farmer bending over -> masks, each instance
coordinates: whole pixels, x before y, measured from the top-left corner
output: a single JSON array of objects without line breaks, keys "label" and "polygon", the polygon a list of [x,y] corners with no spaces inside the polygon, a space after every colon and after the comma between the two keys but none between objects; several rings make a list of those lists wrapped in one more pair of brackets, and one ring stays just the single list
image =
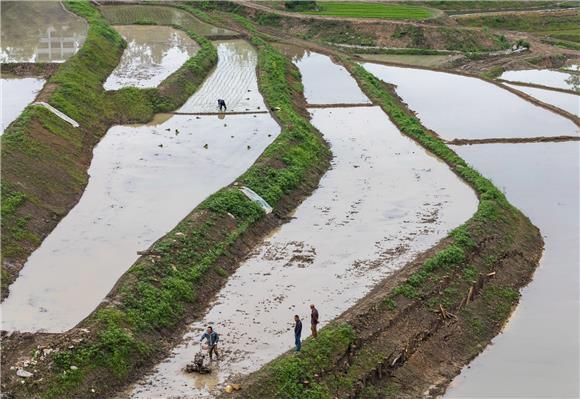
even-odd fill
[{"label": "farmer bending over", "polygon": [[227,106],[226,105],[225,100],[221,99],[218,99],[218,106],[220,111],[225,111],[227,110]]},{"label": "farmer bending over", "polygon": [[210,359],[211,361],[213,353],[215,353],[216,357],[216,359],[219,359],[219,355],[217,349],[217,344],[219,340],[219,337],[217,333],[212,330],[214,329],[210,326],[208,326],[205,333],[202,336],[200,342],[203,342],[204,339],[207,339],[208,345],[208,351]]}]

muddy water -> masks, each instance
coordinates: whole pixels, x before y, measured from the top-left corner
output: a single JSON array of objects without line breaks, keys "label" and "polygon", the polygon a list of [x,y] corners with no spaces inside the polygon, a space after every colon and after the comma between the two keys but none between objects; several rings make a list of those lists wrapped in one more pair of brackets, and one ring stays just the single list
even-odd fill
[{"label": "muddy water", "polygon": [[[309,302],[318,304],[323,325],[338,315],[367,293],[376,282],[412,258],[417,252],[428,248],[472,215],[478,205],[474,194],[441,162],[429,155],[412,141],[402,136],[378,107],[313,109],[313,123],[330,143],[334,155],[333,166],[322,179],[319,188],[298,207],[291,222],[284,225],[255,250],[230,279],[201,321],[192,325],[182,344],[175,348],[171,356],[157,367],[153,374],[135,387],[131,396],[135,398],[166,397],[180,397],[195,398],[209,396],[214,385],[227,380],[236,373],[249,373],[283,352],[291,348],[293,343],[292,318],[295,313],[305,319],[305,338],[308,324]],[[212,323],[221,335],[221,348],[224,356],[215,373],[208,378],[185,374],[182,369],[192,358],[198,347],[199,336],[205,323]]]},{"label": "muddy water", "polygon": [[[117,280],[137,258],[137,251],[143,250],[178,223],[188,212],[209,195],[232,181],[249,167],[279,132],[279,127],[268,113],[257,115],[201,117],[182,115],[159,119],[160,125],[132,126],[116,126],[111,128],[96,148],[89,172],[89,183],[79,202],[31,256],[11,289],[10,294],[3,304],[3,329],[26,331],[46,330],[52,332],[64,331],[72,327],[89,314],[105,296]],[[203,85],[204,90],[214,91],[215,80],[209,79]],[[222,75],[234,85],[245,87],[246,83]],[[230,51],[236,51],[236,47],[228,47]]]},{"label": "muddy water", "polygon": [[343,66],[335,64],[328,56],[312,52],[293,46],[278,46],[278,48],[291,58],[301,71],[305,98],[309,104],[343,104],[370,103],[369,99],[365,95],[358,86],[354,80]]},{"label": "muddy water", "polygon": [[31,103],[35,98],[37,94],[43,87],[45,80],[36,78],[21,78],[7,79],[4,78],[0,80],[1,103],[1,126],[0,135],[4,132],[5,128],[17,118],[27,105]]},{"label": "muddy water", "polygon": [[266,109],[263,99],[258,89],[256,76],[257,54],[254,48],[247,42],[243,40],[233,40],[214,42],[218,51],[218,62],[215,72],[209,76],[205,85],[176,112],[217,112],[217,99],[225,99],[227,110],[239,112],[248,111],[262,111]]},{"label": "muddy water", "polygon": [[551,136],[580,134],[578,128],[569,120],[531,103],[508,91],[479,79],[452,74],[418,69],[394,67],[369,63],[365,63],[364,67],[376,76],[386,82],[397,85],[396,91],[412,110],[416,111],[423,124],[438,133],[442,138],[450,140],[455,138],[474,139],[483,138]]},{"label": "muddy water", "polygon": [[504,72],[500,77],[501,79],[518,82],[538,84],[545,86],[578,91],[580,90],[580,76],[575,74],[552,70],[545,69],[543,70],[531,70],[509,71]]},{"label": "muddy water", "polygon": [[117,4],[115,5],[101,5],[100,9],[104,16],[113,24],[123,25],[124,24],[133,24],[140,21],[154,20],[160,25],[176,25],[195,32],[200,35],[223,36],[235,35],[237,32],[214,26],[203,22],[196,18],[189,12],[168,6],[137,4]]},{"label": "muddy water", "polygon": [[61,3],[56,1],[2,1],[1,24],[1,39],[0,62],[62,62],[78,51],[82,45],[87,33],[87,24],[83,19],[72,13],[65,10]]},{"label": "muddy water", "polygon": [[151,26],[130,25],[126,26],[115,26],[116,30],[121,34],[128,44],[118,65],[105,82],[103,87],[107,90],[114,90],[130,86],[142,88],[156,87],[166,78],[178,69],[199,50],[199,45],[183,31],[164,26]]},{"label": "muddy water", "polygon": [[530,95],[545,103],[553,105],[574,115],[580,116],[580,95],[577,95],[566,93],[543,89],[533,87],[529,87],[507,84],[505,85]]},{"label": "muddy water", "polygon": [[541,231],[545,241],[545,252],[532,282],[523,290],[520,304],[502,334],[496,337],[491,345],[456,378],[446,396],[450,398],[529,398],[533,397],[554,398],[580,398],[579,381],[579,317],[580,313],[579,294],[580,190],[579,170],[580,144],[576,142],[563,143],[501,144],[463,146],[454,148],[462,157],[506,192],[508,199],[526,214]]}]

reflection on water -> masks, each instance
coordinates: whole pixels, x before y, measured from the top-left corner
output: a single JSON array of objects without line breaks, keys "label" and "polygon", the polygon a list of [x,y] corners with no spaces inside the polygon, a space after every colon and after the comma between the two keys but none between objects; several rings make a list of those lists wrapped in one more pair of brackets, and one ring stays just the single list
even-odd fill
[{"label": "reflection on water", "polygon": [[118,65],[103,85],[106,90],[114,90],[130,86],[145,88],[158,86],[162,81],[178,69],[199,50],[198,44],[188,36],[185,32],[164,26],[148,26],[131,25],[115,27],[127,42],[127,46]]},{"label": "reflection on water", "polygon": [[454,147],[456,152],[505,192],[510,202],[523,211],[540,230],[545,242],[545,250],[533,280],[523,291],[520,303],[503,333],[457,377],[447,393],[447,398],[580,398],[578,379],[580,372],[579,328],[580,306],[579,270],[580,214],[580,142],[562,143],[494,144]]},{"label": "reflection on water", "polygon": [[504,72],[499,78],[510,81],[529,83],[537,84],[545,86],[578,91],[580,90],[580,75],[573,73],[569,73],[546,69],[542,70],[530,70],[508,71]]},{"label": "reflection on water", "polygon": [[515,94],[480,79],[448,73],[419,69],[395,67],[369,63],[363,63],[364,68],[385,82],[396,85],[396,92],[418,116],[425,126],[433,130],[443,138],[450,140],[457,138],[471,139],[579,135],[580,131],[573,122],[546,109],[528,102]]},{"label": "reflection on water", "polygon": [[350,76],[349,72],[342,66],[334,63],[330,57],[294,46],[287,45],[277,47],[293,60],[302,72],[302,80],[304,87],[304,94],[306,99],[309,104],[342,104],[369,103],[369,100]]},{"label": "reflection on water", "polygon": [[0,62],[62,62],[78,51],[83,43],[87,33],[87,24],[83,19],[64,9],[60,2],[52,1],[2,1],[1,24],[1,39]]},{"label": "reflection on water", "polygon": [[2,118],[0,135],[3,133],[5,128],[18,117],[25,107],[33,101],[37,94],[42,88],[45,82],[43,79],[31,78],[16,78],[12,79],[0,79],[1,105]]},{"label": "reflection on water", "polygon": [[545,103],[553,105],[574,115],[580,116],[580,95],[578,95],[550,90],[523,86],[518,85],[506,84],[507,86],[530,95]]},{"label": "reflection on water", "polygon": [[[8,330],[60,332],[72,327],[89,314],[105,296],[117,280],[137,258],[137,251],[145,249],[154,241],[171,229],[194,207],[213,192],[230,183],[250,166],[279,132],[279,127],[269,114],[249,115],[228,115],[223,119],[213,116],[175,115],[169,118],[165,113],[150,124],[139,126],[113,126],[94,150],[94,157],[89,170],[90,179],[81,200],[58,225],[30,257],[11,289],[10,294],[3,304],[3,328]],[[256,53],[250,45],[237,56],[226,53],[239,51],[241,47],[217,45],[228,60],[241,60],[248,55],[247,49],[253,50],[251,69],[255,71]],[[199,92],[215,92],[221,81],[206,79]],[[222,73],[221,77],[240,89],[249,84]],[[213,74],[217,74],[221,68],[219,63]]]}]

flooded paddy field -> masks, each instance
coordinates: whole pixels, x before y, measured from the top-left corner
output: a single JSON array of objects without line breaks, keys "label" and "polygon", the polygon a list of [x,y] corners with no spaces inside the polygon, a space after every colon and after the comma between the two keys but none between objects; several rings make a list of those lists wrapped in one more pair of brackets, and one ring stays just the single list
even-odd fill
[{"label": "flooded paddy field", "polygon": [[557,88],[578,91],[580,90],[580,78],[577,74],[564,72],[553,70],[543,69],[545,70],[530,70],[508,71],[504,72],[499,78],[504,80],[524,83],[528,83]]},{"label": "flooded paddy field", "polygon": [[453,54],[447,55],[422,55],[390,54],[357,54],[366,61],[371,61],[369,62],[377,61],[397,63],[429,67],[444,67],[449,65],[456,60],[462,58],[462,55]]},{"label": "flooded paddy field", "polygon": [[580,396],[578,378],[580,374],[579,359],[579,286],[580,198],[580,144],[576,142],[561,143],[491,144],[453,147],[456,152],[505,192],[509,201],[523,211],[540,230],[545,240],[545,252],[531,284],[525,288],[519,305],[502,333],[454,381],[446,394],[447,398],[503,398],[514,397],[575,398]]},{"label": "flooded paddy field", "polygon": [[18,118],[21,113],[34,99],[45,83],[45,79],[33,78],[2,78],[0,81],[0,89],[2,96],[2,107],[1,111],[2,117],[0,132],[2,134],[8,125]]},{"label": "flooded paddy field", "polygon": [[4,63],[13,62],[63,62],[78,51],[82,45],[87,34],[88,28],[85,20],[66,10],[60,2],[54,1],[2,1],[1,26],[2,24],[1,37],[0,62]]},{"label": "flooded paddy field", "polygon": [[447,73],[419,69],[395,67],[368,63],[363,66],[381,80],[396,86],[396,92],[418,116],[426,127],[433,130],[443,138],[449,140],[458,138],[465,139],[542,137],[569,135],[578,136],[580,131],[576,125],[569,120],[559,116],[546,109],[533,104],[502,88],[479,79]]},{"label": "flooded paddy field", "polygon": [[533,87],[528,87],[517,85],[506,84],[507,86],[525,93],[532,96],[545,103],[553,105],[574,115],[580,118],[580,94],[576,95],[572,94]]},{"label": "flooded paddy field", "polygon": [[256,74],[257,55],[255,49],[247,42],[243,40],[231,40],[227,41],[216,42],[218,52],[219,66],[207,79],[205,84],[176,112],[181,113],[210,112],[218,112],[217,99],[226,99],[227,112],[265,111],[266,107],[258,88]]},{"label": "flooded paddy field", "polygon": [[301,71],[304,88],[304,94],[309,104],[328,104],[371,103],[361,91],[346,69],[333,63],[329,57],[321,54],[296,49],[288,46],[286,49],[287,54],[294,52],[292,59]]},{"label": "flooded paddy field", "polygon": [[103,87],[107,90],[114,90],[130,86],[142,88],[156,87],[166,78],[178,69],[199,50],[199,45],[183,31],[164,26],[151,26],[129,25],[114,27],[121,34],[128,44],[118,65],[105,82]]},{"label": "flooded paddy field", "polygon": [[[3,328],[7,330],[60,332],[71,328],[90,313],[106,295],[117,280],[138,257],[137,251],[145,249],[174,226],[198,204],[209,195],[231,182],[249,167],[279,132],[279,127],[269,114],[254,115],[205,116],[175,115],[164,121],[165,116],[158,119],[159,125],[129,126],[114,126],[95,148],[93,161],[89,170],[90,180],[79,202],[31,256],[11,289],[10,294],[3,304]],[[219,61],[215,71],[232,85],[241,84],[238,90],[245,90],[247,83],[227,76],[223,71],[247,68],[243,62],[253,63],[253,75],[246,76],[256,84],[255,66],[256,56],[250,57],[247,51],[237,55],[227,53],[237,51],[237,47],[219,43],[220,54],[230,54]],[[220,82],[209,78],[198,93],[219,92],[219,86],[209,87]],[[238,69],[230,64],[236,60],[241,62]]]},{"label": "flooded paddy field", "polygon": [[170,26],[175,25],[181,26],[188,30],[191,30],[201,35],[208,36],[225,36],[238,35],[233,31],[208,24],[196,18],[192,14],[178,8],[167,6],[136,4],[134,5],[126,4],[120,5],[103,5],[99,8],[103,14],[112,24],[121,25],[143,23],[154,21],[160,25],[166,25]]},{"label": "flooded paddy field", "polygon": [[[399,132],[379,107],[333,107],[311,110],[312,121],[329,143],[334,156],[331,169],[323,176],[318,189],[297,208],[292,219],[260,244],[235,272],[202,319],[192,324],[182,342],[151,374],[125,393],[123,397],[139,398],[166,397],[195,398],[212,396],[217,386],[238,374],[245,374],[255,370],[290,348],[293,344],[292,317],[297,314],[307,322],[310,302],[317,304],[323,325],[340,314],[362,297],[379,281],[414,257],[417,253],[430,247],[473,214],[477,205],[475,194],[442,163]],[[207,324],[212,324],[220,335],[221,360],[213,364],[217,371],[208,376],[186,374],[183,369],[198,349],[199,336]],[[307,83],[320,71],[319,81],[342,73],[329,58],[318,54],[310,54],[304,58],[315,57],[327,67],[296,61]],[[346,72],[341,79],[352,80],[351,92],[339,101],[369,101]],[[329,101],[333,99],[309,96],[308,100]],[[336,81],[338,87],[349,87],[344,82]],[[305,93],[312,92],[305,82]]]}]

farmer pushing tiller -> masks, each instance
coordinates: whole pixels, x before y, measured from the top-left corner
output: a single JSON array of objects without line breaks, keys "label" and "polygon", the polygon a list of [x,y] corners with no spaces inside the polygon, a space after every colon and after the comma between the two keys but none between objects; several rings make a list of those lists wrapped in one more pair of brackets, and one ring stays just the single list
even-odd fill
[{"label": "farmer pushing tiller", "polygon": [[207,348],[210,360],[210,363],[213,359],[213,354],[215,353],[217,359],[219,359],[219,354],[217,350],[217,345],[219,341],[219,335],[215,332],[211,326],[208,326],[206,330],[202,336],[200,340],[200,349],[194,356],[194,361],[186,366],[185,370],[188,372],[195,372],[203,374],[211,373],[211,368],[204,365],[204,363],[206,356],[202,351],[203,347],[202,343],[205,338],[207,341]]}]

